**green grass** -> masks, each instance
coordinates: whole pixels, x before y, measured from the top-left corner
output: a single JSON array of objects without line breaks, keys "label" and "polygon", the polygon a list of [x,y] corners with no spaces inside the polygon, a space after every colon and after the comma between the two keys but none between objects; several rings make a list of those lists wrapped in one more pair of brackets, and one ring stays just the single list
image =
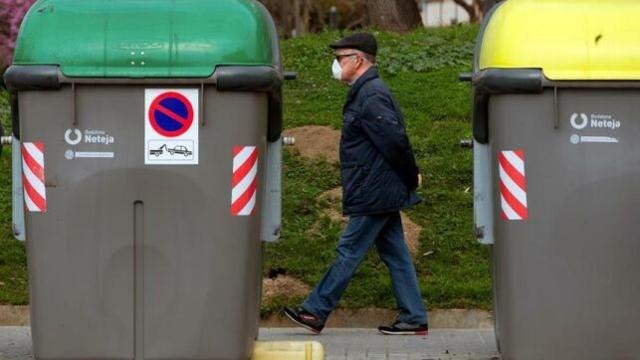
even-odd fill
[{"label": "green grass", "polygon": [[[26,257],[25,248],[23,243],[15,240],[12,235],[11,214],[11,153],[9,148],[4,147],[0,159],[0,304],[11,304],[20,305],[28,303],[28,292],[26,268]],[[6,92],[0,92],[0,121],[5,128],[5,132],[10,132],[10,113],[8,101],[8,96]]]},{"label": "green grass", "polygon": [[[491,308],[491,292],[488,249],[476,243],[472,230],[472,152],[457,145],[460,139],[471,137],[470,117],[471,99],[468,85],[457,82],[458,73],[470,70],[474,39],[477,31],[475,25],[448,28],[420,30],[404,35],[375,32],[380,44],[379,65],[381,74],[402,106],[409,134],[426,184],[419,192],[425,201],[408,212],[409,217],[424,228],[420,239],[421,250],[416,263],[422,293],[428,308]],[[266,245],[264,272],[276,271],[294,275],[313,287],[335,257],[335,246],[341,231],[341,225],[332,222],[323,212],[328,204],[317,198],[319,194],[340,185],[338,168],[323,161],[305,160],[288,149],[285,153],[284,212],[283,234],[281,242]],[[286,70],[298,71],[298,79],[285,85],[285,127],[290,128],[305,125],[327,125],[339,130],[341,123],[341,111],[348,88],[331,79],[332,54],[326,45],[342,35],[336,32],[326,32],[283,41],[282,48]],[[28,301],[24,244],[12,239],[10,220],[10,154],[4,150],[0,170],[0,303],[23,304]],[[372,249],[347,290],[341,306],[350,308],[395,306],[387,270]],[[0,114],[4,125],[8,122],[7,94],[0,94]],[[263,314],[270,314],[284,304],[280,298],[262,307]]]}]

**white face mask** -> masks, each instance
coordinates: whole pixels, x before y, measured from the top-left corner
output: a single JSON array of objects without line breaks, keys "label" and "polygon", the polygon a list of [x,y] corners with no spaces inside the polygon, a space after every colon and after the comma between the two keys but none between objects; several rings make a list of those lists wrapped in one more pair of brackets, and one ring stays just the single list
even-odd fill
[{"label": "white face mask", "polygon": [[334,79],[342,81],[342,69],[337,59],[334,59],[334,61],[332,65],[332,72]]}]

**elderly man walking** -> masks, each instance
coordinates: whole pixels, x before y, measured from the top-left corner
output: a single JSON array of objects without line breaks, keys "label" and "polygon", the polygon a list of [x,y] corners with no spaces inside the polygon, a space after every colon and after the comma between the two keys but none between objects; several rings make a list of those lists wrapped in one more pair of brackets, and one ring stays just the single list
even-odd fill
[{"label": "elderly man walking", "polygon": [[337,245],[337,259],[301,306],[283,309],[284,314],[297,324],[316,333],[321,332],[330,313],[335,309],[349,282],[371,246],[375,243],[380,257],[390,271],[393,289],[399,311],[397,319],[392,325],[378,327],[379,331],[385,334],[414,335],[426,335],[428,331],[427,315],[419,289],[415,269],[404,238],[400,210],[417,204],[420,200],[415,191],[421,180],[413,151],[406,134],[403,117],[398,104],[387,87],[379,77],[375,67],[377,50],[377,43],[373,35],[366,33],[358,33],[342,39],[329,46],[336,52],[332,69],[334,78],[351,86],[343,112],[343,123],[340,147],[341,173],[343,189],[343,212],[350,219]]}]

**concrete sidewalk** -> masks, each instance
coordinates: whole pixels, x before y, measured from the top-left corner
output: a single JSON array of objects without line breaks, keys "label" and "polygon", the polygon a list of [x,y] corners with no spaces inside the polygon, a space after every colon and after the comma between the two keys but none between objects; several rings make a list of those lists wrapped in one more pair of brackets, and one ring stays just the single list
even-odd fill
[{"label": "concrete sidewalk", "polygon": [[[333,328],[327,329],[319,336],[312,335],[305,330],[296,328],[261,328],[258,340],[269,341],[319,341],[325,346],[326,360],[463,360],[479,360],[498,359],[493,329],[470,330],[458,329],[452,330],[440,329],[432,330],[428,336],[388,336],[382,335],[371,329],[341,329]],[[0,360],[23,360],[32,359],[31,350],[30,327],[0,327]]]},{"label": "concrete sidewalk", "polygon": [[302,341],[320,341],[324,346],[327,360],[422,360],[471,360],[498,359],[494,334],[493,330],[463,329],[442,329],[430,330],[429,335],[425,337],[419,336],[388,336],[380,334],[375,330],[369,329],[339,329],[335,328],[325,329],[320,336],[311,335],[305,330],[294,328],[279,329],[268,328],[260,330],[259,340],[268,341],[279,340]]}]

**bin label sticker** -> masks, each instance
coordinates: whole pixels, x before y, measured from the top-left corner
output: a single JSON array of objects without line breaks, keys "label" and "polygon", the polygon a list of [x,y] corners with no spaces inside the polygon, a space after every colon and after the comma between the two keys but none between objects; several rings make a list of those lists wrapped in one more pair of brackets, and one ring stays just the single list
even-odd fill
[{"label": "bin label sticker", "polygon": [[145,138],[144,153],[146,165],[198,165],[198,136],[199,128],[197,119],[199,118],[199,108],[198,103],[199,93],[197,89],[145,89]]},{"label": "bin label sticker", "polygon": [[24,142],[22,145],[22,171],[25,207],[30,212],[36,212],[45,213],[47,210],[44,163],[44,143],[40,141],[36,142]]},{"label": "bin label sticker", "polygon": [[[72,148],[68,148],[64,153],[64,155],[67,160],[71,160],[84,158],[97,159],[112,159],[116,157],[113,151],[84,151],[87,150],[95,150],[96,147],[108,146],[110,149],[116,140],[114,136],[104,130],[90,129],[86,129],[82,130],[77,128],[69,128],[64,133],[64,141]],[[76,147],[90,147],[90,149],[84,149],[81,151]]]},{"label": "bin label sticker", "polygon": [[102,145],[109,146],[115,143],[115,137],[104,130],[86,129],[82,130],[76,128],[72,129],[67,129],[64,134],[64,139],[67,144],[71,146],[75,146],[80,144],[91,145]]},{"label": "bin label sticker", "polygon": [[232,194],[231,197],[231,215],[236,216],[247,216],[255,214],[255,209],[257,193],[258,152],[257,146],[234,146],[233,151]]},{"label": "bin label sticker", "polygon": [[498,154],[498,165],[500,184],[501,217],[505,220],[514,221],[526,221],[528,218],[528,212],[525,171],[525,158],[523,150],[515,150],[511,151],[500,151]]},{"label": "bin label sticker", "polygon": [[[581,132],[585,130],[602,132],[604,131],[612,133],[621,128],[622,122],[609,114],[599,114],[573,113],[570,117],[569,121],[573,129]],[[573,133],[569,139],[571,144],[577,145],[583,143],[589,143],[614,144],[619,143],[618,137],[610,136],[605,136],[593,134],[588,135]]]}]

